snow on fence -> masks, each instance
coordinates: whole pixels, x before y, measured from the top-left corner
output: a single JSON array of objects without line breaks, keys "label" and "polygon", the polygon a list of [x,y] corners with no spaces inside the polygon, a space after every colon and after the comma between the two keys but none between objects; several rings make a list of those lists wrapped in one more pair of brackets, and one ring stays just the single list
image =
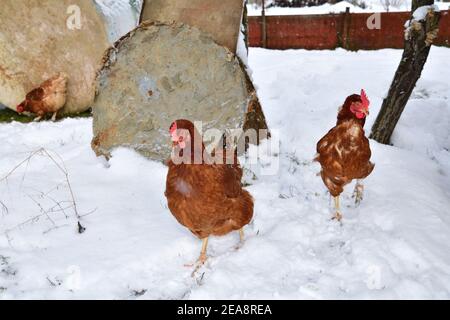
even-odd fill
[{"label": "snow on fence", "polygon": [[[314,15],[300,15],[266,16],[266,47],[272,49],[333,49],[339,47],[351,50],[366,49],[403,48],[404,42],[404,24],[410,17],[410,12],[376,13],[377,17],[372,13],[353,13],[345,12],[340,14]],[[249,28],[249,46],[254,47],[263,47],[263,20],[261,16],[250,16],[248,20]],[[434,41],[434,45],[450,47],[450,10],[442,11],[438,38]],[[368,19],[372,16],[372,20]]]}]

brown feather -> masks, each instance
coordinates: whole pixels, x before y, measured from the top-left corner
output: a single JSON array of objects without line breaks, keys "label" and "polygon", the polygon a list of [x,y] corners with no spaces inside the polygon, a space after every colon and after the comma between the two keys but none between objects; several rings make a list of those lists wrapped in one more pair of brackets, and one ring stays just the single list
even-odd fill
[{"label": "brown feather", "polygon": [[24,111],[33,113],[41,116],[49,113],[53,113],[59,111],[63,107],[66,102],[67,90],[67,75],[60,73],[55,76],[45,81],[38,87],[29,92],[26,96],[26,98],[20,105],[24,107]]},{"label": "brown feather", "polygon": [[[210,164],[206,161],[200,164],[174,164],[172,160],[168,160],[168,171],[165,194],[167,198],[169,209],[178,222],[186,227],[195,235],[200,238],[204,238],[210,235],[223,235],[235,230],[238,230],[250,222],[253,215],[253,198],[241,185],[242,170],[238,163],[232,164]],[[193,135],[194,126],[187,128]],[[179,128],[183,128],[183,124],[177,123]]]},{"label": "brown feather", "polygon": [[339,110],[337,125],[328,132],[317,144],[317,155],[316,160],[322,165],[321,176],[327,188],[333,196],[338,196],[342,192],[345,185],[349,183],[354,179],[365,179],[372,171],[375,165],[370,162],[371,153],[369,141],[365,136],[364,127],[365,118],[361,119],[356,118],[349,109],[351,102],[360,101],[359,95],[353,95],[348,97],[342,108]]}]

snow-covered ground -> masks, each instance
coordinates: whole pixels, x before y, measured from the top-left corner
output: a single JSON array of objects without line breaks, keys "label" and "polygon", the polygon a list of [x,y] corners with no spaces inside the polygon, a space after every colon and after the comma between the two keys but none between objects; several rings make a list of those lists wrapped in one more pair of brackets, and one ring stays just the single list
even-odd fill
[{"label": "snow-covered ground", "polygon": [[[333,4],[326,3],[318,6],[294,8],[284,7],[271,7],[266,9],[266,15],[297,15],[338,13],[345,12],[347,6],[352,13],[374,12],[386,12],[387,8],[386,3],[390,3],[388,11],[390,12],[407,11],[411,11],[411,0],[396,0],[392,1],[386,0],[359,0],[355,1],[343,1]],[[261,6],[254,4],[248,4],[248,13],[252,16],[257,16],[261,15]],[[435,1],[435,5],[442,10],[449,10],[450,6],[448,2]]]},{"label": "snow-covered ground", "polygon": [[138,25],[142,6],[143,0],[95,0],[95,3],[98,9],[103,15],[107,24],[108,36],[110,42],[113,43]]},{"label": "snow-covered ground", "polygon": [[246,227],[246,242],[237,250],[238,234],[210,240],[208,263],[192,278],[192,269],[183,265],[198,258],[201,242],[176,222],[169,212],[164,195],[166,169],[162,164],[146,160],[132,151],[123,149],[116,150],[109,164],[91,151],[91,119],[69,119],[56,123],[0,124],[0,179],[36,149],[44,147],[61,163],[53,151],[60,155],[67,168],[85,232],[78,234],[64,173],[47,157],[37,155],[0,183],[0,217],[0,298],[86,298],[129,299],[183,298],[187,299],[278,298],[450,298],[450,73],[450,49],[432,47],[426,67],[393,137],[394,146],[381,145],[371,140],[375,170],[367,180],[365,199],[356,209],[351,200],[352,185],[347,187],[343,197],[343,226],[330,219],[332,213],[330,198],[318,175],[319,165],[313,162],[316,141],[334,125],[337,109],[347,96],[364,88],[371,100],[371,113],[366,127],[368,132],[374,120],[401,56],[401,50],[362,51],[356,52],[291,50],[282,52],[251,48],[249,60],[270,127],[280,133],[282,152],[270,159],[281,166],[275,175],[257,177],[248,188],[255,198],[255,215],[252,223]]}]

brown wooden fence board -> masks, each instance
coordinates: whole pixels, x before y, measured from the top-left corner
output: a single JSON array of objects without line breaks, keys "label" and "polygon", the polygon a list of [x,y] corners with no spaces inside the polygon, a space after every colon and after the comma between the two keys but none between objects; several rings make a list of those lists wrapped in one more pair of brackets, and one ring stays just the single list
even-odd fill
[{"label": "brown wooden fence board", "polygon": [[[267,48],[274,49],[333,49],[337,47],[341,47],[352,50],[364,49],[403,48],[404,38],[404,24],[410,17],[410,12],[396,12],[392,13],[380,13],[381,28],[371,30],[367,28],[367,20],[373,13],[353,13],[347,15],[347,26],[345,28],[346,14],[306,15],[266,16]],[[249,21],[249,43],[251,47],[262,47],[262,17],[250,16]],[[450,46],[450,11],[441,11],[441,18],[439,35],[434,45],[445,46]]]}]

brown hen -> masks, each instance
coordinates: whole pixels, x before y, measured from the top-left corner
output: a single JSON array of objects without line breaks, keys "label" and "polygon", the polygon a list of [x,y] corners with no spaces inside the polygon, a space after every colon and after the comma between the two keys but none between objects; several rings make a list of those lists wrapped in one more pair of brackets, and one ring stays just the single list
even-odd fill
[{"label": "brown hen", "polygon": [[16,109],[18,113],[28,112],[36,115],[35,121],[38,121],[48,113],[53,113],[52,121],[55,121],[57,113],[66,103],[67,89],[67,75],[64,73],[58,73],[58,74],[42,83],[41,85],[28,93],[24,101],[18,105]]},{"label": "brown hen", "polygon": [[316,159],[322,166],[321,175],[323,181],[331,194],[334,198],[336,212],[334,219],[341,220],[342,216],[340,210],[339,197],[342,192],[345,185],[349,183],[354,179],[358,179],[354,193],[355,201],[358,205],[363,196],[363,188],[362,179],[366,178],[373,170],[374,164],[370,162],[371,152],[369,142],[365,135],[364,129],[365,119],[369,113],[368,109],[370,103],[363,89],[360,95],[355,94],[348,97],[339,111],[336,126],[329,131],[317,144],[317,155]]},{"label": "brown hen", "polygon": [[[243,238],[243,227],[251,221],[253,214],[253,198],[241,185],[242,170],[238,163],[231,164],[217,163],[212,163],[211,158],[206,152],[201,136],[189,120],[177,120],[171,125],[170,132],[173,144],[172,156],[168,163],[169,170],[167,176],[165,193],[170,211],[180,224],[188,228],[194,235],[203,240],[202,250],[198,262],[203,263],[207,260],[206,251],[209,235],[221,236],[233,231],[240,231],[241,242]],[[184,158],[182,164],[178,159],[174,161],[174,155]]]}]

